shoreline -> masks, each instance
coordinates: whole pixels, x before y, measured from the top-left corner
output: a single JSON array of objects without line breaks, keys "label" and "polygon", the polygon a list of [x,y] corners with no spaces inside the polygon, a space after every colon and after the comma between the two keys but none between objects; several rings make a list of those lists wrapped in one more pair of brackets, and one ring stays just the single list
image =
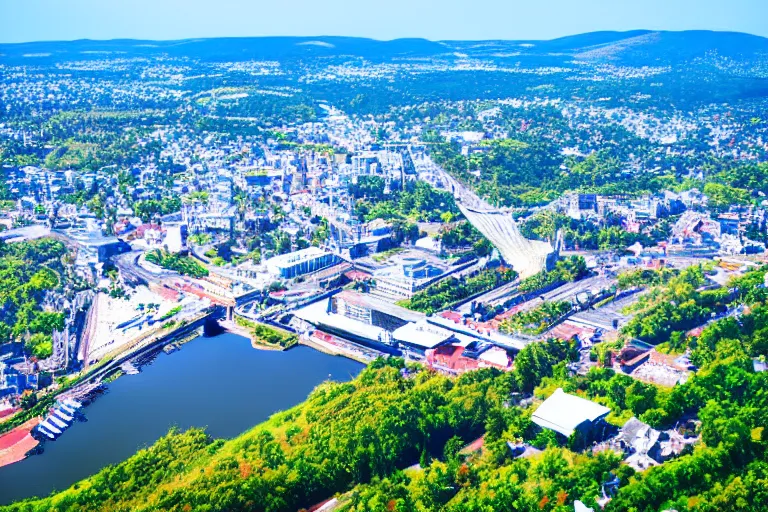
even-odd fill
[{"label": "shoreline", "polygon": [[235,321],[219,320],[219,325],[226,332],[247,338],[251,343],[252,348],[257,350],[274,351],[284,351],[288,349],[280,346],[265,344],[257,341],[252,333],[247,329],[239,325]]},{"label": "shoreline", "polygon": [[368,358],[357,352],[335,344],[326,342],[314,336],[300,336],[298,344],[300,344],[329,355],[342,357],[367,365],[373,360]]},{"label": "shoreline", "polygon": [[[222,328],[224,333],[230,333],[249,339],[252,349],[268,351],[286,351],[294,346],[303,345],[328,355],[341,357],[367,365],[373,360],[344,346],[326,342],[314,336],[298,336],[297,344],[287,347],[265,344],[256,340],[250,330],[231,321],[220,320],[219,324]],[[42,417],[38,416],[30,419],[8,431],[0,434],[0,468],[26,459],[35,448],[42,443],[31,436],[30,431],[42,421]],[[200,333],[195,332],[168,342],[178,344],[180,348],[189,341],[200,336]],[[118,368],[116,372],[104,381],[107,385],[123,375]]]}]

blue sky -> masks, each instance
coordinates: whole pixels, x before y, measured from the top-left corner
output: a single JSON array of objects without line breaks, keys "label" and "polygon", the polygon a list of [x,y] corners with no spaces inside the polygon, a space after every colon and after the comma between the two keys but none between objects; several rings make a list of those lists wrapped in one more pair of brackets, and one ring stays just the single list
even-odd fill
[{"label": "blue sky", "polygon": [[343,35],[390,39],[402,37],[422,37],[430,39],[546,39],[597,30],[663,29],[668,30],[703,29],[739,31],[768,36],[768,0],[379,0],[28,0],[0,0],[0,42],[19,42],[49,40],[133,38],[144,39],[176,39],[198,37],[283,35]]}]

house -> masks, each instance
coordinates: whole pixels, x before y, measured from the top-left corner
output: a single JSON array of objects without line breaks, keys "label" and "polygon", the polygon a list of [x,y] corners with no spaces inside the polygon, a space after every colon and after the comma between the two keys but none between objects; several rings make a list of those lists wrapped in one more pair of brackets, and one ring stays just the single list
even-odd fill
[{"label": "house", "polygon": [[621,444],[624,449],[629,455],[625,462],[636,469],[641,470],[650,466],[655,465],[663,460],[661,453],[661,441],[665,440],[669,438],[668,434],[654,429],[633,416],[622,428],[618,437]]},{"label": "house", "polygon": [[541,427],[552,430],[568,438],[577,431],[581,432],[585,437],[589,437],[599,429],[604,422],[605,418],[610,412],[609,408],[586,399],[566,393],[559,387],[555,392],[540,405],[532,416],[532,421]]}]

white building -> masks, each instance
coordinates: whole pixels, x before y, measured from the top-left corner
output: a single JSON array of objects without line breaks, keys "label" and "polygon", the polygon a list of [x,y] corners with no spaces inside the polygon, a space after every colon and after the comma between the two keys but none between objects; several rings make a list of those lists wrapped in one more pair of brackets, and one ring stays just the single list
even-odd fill
[{"label": "white building", "polygon": [[315,247],[310,247],[305,249],[286,254],[275,256],[267,260],[265,264],[269,273],[278,277],[285,278],[292,278],[309,273],[318,271],[333,265],[339,261],[339,257],[328,251]]},{"label": "white building", "polygon": [[549,429],[561,434],[566,437],[570,437],[576,430],[589,431],[599,422],[603,420],[610,413],[610,409],[604,406],[577,396],[566,393],[559,387],[555,392],[540,405],[531,417],[532,421],[541,427]]}]

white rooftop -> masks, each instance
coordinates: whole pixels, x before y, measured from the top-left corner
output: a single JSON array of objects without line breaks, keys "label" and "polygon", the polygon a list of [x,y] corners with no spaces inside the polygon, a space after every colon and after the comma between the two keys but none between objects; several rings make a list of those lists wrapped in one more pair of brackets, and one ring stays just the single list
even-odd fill
[{"label": "white rooftop", "polygon": [[503,367],[509,366],[509,357],[506,350],[495,346],[483,352],[478,358],[479,360],[495,365]]},{"label": "white rooftop", "polygon": [[297,263],[315,258],[317,258],[327,254],[327,252],[317,247],[311,246],[308,248],[285,254],[275,256],[265,261],[266,266],[272,266],[280,268],[289,267]]},{"label": "white rooftop", "polygon": [[349,318],[339,314],[327,312],[327,300],[320,300],[295,311],[295,316],[312,324],[319,327],[326,326],[335,328],[360,337],[375,341],[387,340],[388,334],[384,329],[355,319]]},{"label": "white rooftop", "polygon": [[604,406],[577,396],[566,393],[559,387],[555,392],[540,405],[532,416],[532,421],[541,427],[551,429],[567,437],[571,435],[578,426],[587,421],[592,422],[610,413],[610,409]]},{"label": "white rooftop", "polygon": [[433,348],[449,339],[454,334],[447,329],[428,323],[425,318],[417,322],[411,322],[393,331],[392,335],[395,340],[401,341],[426,348]]}]

